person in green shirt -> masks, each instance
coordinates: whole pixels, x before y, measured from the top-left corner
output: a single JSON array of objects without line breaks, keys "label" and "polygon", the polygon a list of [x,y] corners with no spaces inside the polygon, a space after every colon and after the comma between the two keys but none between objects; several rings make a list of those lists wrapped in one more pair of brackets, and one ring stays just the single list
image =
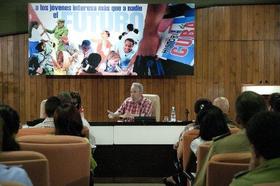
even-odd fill
[{"label": "person in green shirt", "polygon": [[250,151],[250,147],[249,142],[244,129],[247,123],[252,116],[259,112],[268,110],[265,103],[264,98],[256,93],[250,91],[246,91],[241,94],[237,99],[235,104],[236,116],[236,122],[240,125],[241,129],[238,133],[227,136],[222,136],[221,138],[217,138],[212,142],[211,147],[205,159],[201,163],[202,167],[197,174],[194,184],[196,186],[202,186],[206,185],[206,176],[208,161],[216,154],[226,153],[239,152],[246,152]]},{"label": "person in green shirt", "polygon": [[63,51],[65,50],[64,46],[64,42],[63,44],[61,37],[64,36],[68,36],[68,29],[65,25],[65,20],[63,19],[58,19],[57,24],[57,25],[54,29],[50,30],[48,29],[44,29],[44,32],[47,32],[55,35],[53,36],[58,40],[54,42],[57,44],[57,51]]},{"label": "person in green shirt", "polygon": [[246,130],[246,134],[253,148],[252,155],[252,159],[250,163],[250,170],[245,172],[240,173],[236,175],[230,186],[251,186],[257,184],[264,184],[273,183],[277,182],[280,186],[280,134],[280,113],[274,112],[262,112],[255,115],[248,123]]}]

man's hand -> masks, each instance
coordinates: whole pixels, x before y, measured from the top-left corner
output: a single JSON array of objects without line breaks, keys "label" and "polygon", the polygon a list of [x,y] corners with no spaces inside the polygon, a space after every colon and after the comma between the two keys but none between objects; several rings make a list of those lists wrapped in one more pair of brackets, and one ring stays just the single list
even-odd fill
[{"label": "man's hand", "polygon": [[120,117],[125,119],[126,118],[134,118],[134,115],[129,112],[124,113],[126,114],[120,115]]},{"label": "man's hand", "polygon": [[109,120],[110,119],[112,119],[116,117],[119,117],[119,115],[109,110],[107,110]]}]

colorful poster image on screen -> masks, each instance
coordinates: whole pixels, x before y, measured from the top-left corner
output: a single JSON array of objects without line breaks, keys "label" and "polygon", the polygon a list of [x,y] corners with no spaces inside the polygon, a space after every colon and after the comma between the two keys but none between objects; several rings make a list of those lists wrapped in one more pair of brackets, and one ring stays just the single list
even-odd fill
[{"label": "colorful poster image on screen", "polygon": [[163,4],[128,4],[74,3],[30,3],[28,6],[28,31],[29,35],[28,44],[28,71],[29,75],[68,75],[75,76],[84,75],[107,76],[160,76],[183,75],[193,75],[195,62],[194,58],[195,40],[195,5],[186,3],[182,4],[171,3]]}]

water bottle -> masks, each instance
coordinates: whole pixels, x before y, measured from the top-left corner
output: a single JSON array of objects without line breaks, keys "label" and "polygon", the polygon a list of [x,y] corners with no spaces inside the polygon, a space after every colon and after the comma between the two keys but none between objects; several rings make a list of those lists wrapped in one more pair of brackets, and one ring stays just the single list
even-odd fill
[{"label": "water bottle", "polygon": [[176,122],[176,113],[175,108],[173,105],[171,110],[170,121],[172,122]]}]

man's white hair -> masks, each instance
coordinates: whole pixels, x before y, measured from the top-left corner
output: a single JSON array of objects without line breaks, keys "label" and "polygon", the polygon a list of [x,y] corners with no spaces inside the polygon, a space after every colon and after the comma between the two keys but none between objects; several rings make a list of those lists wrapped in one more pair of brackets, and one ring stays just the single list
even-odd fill
[{"label": "man's white hair", "polygon": [[142,84],[137,82],[133,82],[131,87],[139,88],[138,89],[140,93],[143,93],[144,91],[144,89]]},{"label": "man's white hair", "polygon": [[223,97],[218,97],[214,99],[213,104],[214,105],[218,107],[226,114],[228,114],[229,110],[229,102],[227,98]]}]

